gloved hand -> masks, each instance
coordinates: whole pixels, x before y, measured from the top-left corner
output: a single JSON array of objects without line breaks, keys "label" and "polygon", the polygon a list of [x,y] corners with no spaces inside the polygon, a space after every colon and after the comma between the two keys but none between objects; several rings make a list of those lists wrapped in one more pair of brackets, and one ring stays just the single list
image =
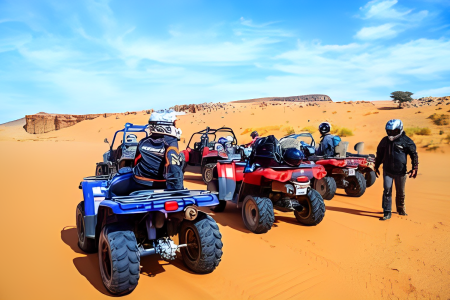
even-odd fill
[{"label": "gloved hand", "polygon": [[408,177],[410,178],[416,178],[418,170],[416,169],[412,169],[414,170],[410,170],[407,174],[411,175]]},{"label": "gloved hand", "polygon": [[375,168],[374,170],[377,178],[381,175],[380,174],[379,168]]}]

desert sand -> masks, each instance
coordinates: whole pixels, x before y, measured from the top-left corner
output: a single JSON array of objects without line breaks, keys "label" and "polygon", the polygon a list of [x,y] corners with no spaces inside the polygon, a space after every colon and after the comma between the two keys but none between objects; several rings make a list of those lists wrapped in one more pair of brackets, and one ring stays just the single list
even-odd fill
[{"label": "desert sand", "polygon": [[[139,286],[124,299],[425,299],[450,299],[450,199],[449,192],[450,148],[445,138],[450,132],[450,126],[435,126],[427,117],[435,112],[446,113],[450,105],[437,112],[435,106],[395,110],[390,102],[360,104],[321,103],[319,107],[302,107],[293,103],[261,108],[259,103],[231,103],[228,109],[181,116],[177,124],[184,132],[179,148],[184,149],[192,133],[208,126],[212,128],[226,125],[233,128],[240,143],[250,142],[249,133],[240,134],[254,128],[281,137],[291,128],[297,132],[307,126],[316,127],[323,120],[353,130],[354,136],[342,138],[353,146],[356,142],[365,141],[365,153],[374,153],[379,140],[384,136],[384,124],[391,118],[401,118],[406,126],[430,127],[431,136],[413,136],[419,150],[419,176],[414,180],[408,178],[406,201],[408,216],[404,217],[394,214],[391,220],[383,222],[378,220],[381,215],[382,179],[378,180],[361,198],[348,198],[340,190],[334,199],[325,202],[327,210],[323,222],[314,227],[305,227],[297,223],[293,214],[276,212],[276,222],[268,234],[256,235],[246,230],[238,209],[229,204],[223,213],[211,214],[219,224],[224,244],[222,262],[213,273],[206,275],[193,274],[184,265],[181,259],[169,263],[148,256],[141,260],[142,269]],[[94,174],[95,163],[101,160],[108,146],[102,142],[127,122],[145,125],[149,116],[142,114],[87,120],[62,130],[33,135],[23,131],[23,121],[0,126],[2,208],[0,212],[1,248],[0,299],[105,299],[111,297],[101,283],[97,254],[86,255],[78,249],[75,225],[75,207],[83,198],[78,186],[82,178]],[[200,175],[187,173],[184,184],[189,188],[205,188]]]}]

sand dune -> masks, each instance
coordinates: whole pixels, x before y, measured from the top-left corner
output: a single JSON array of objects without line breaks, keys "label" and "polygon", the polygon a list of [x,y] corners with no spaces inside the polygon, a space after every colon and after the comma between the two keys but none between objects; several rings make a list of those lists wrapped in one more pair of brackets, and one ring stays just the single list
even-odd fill
[{"label": "sand dune", "polygon": [[[362,140],[366,142],[366,152],[374,152],[377,144],[384,134],[384,123],[391,118],[401,118],[407,127],[418,126],[431,128],[431,136],[413,136],[419,147],[419,178],[408,180],[406,204],[409,216],[403,217],[394,214],[392,220],[380,223],[382,182],[378,180],[361,198],[350,198],[340,194],[326,204],[327,211],[323,222],[314,228],[299,225],[292,214],[276,212],[276,225],[265,235],[252,234],[244,227],[239,210],[229,205],[223,213],[212,214],[218,223],[223,236],[224,252],[222,263],[211,275],[199,275],[191,273],[180,259],[169,263],[148,256],[142,259],[141,279],[136,290],[123,298],[132,299],[154,298],[159,299],[427,299],[450,299],[450,201],[448,189],[450,162],[446,154],[450,149],[444,137],[450,132],[449,126],[436,126],[426,117],[435,112],[436,107],[416,108],[397,110],[387,103],[367,104],[343,104],[331,103],[301,108],[296,104],[260,107],[251,103],[232,103],[233,107],[226,110],[208,113],[188,114],[180,117],[179,125],[183,131],[183,136],[187,141],[193,132],[209,126],[213,128],[225,125],[234,128],[240,143],[250,141],[248,134],[240,135],[248,128],[278,127],[267,132],[282,137],[291,126],[296,132],[307,126],[316,127],[323,120],[329,120],[333,124],[351,129],[355,135],[343,138],[353,144]],[[78,250],[75,223],[75,207],[83,197],[78,185],[82,177],[93,174],[96,163],[107,148],[102,139],[109,137],[126,122],[145,124],[149,115],[142,114],[93,119],[58,131],[34,135],[26,133],[21,126],[0,126],[0,142],[3,171],[1,177],[2,181],[0,223],[2,238],[1,250],[0,299],[96,299],[111,298],[101,283],[96,253],[87,255]],[[200,175],[186,174],[185,185],[190,188],[204,188]],[[439,146],[433,151],[426,151],[430,143]],[[180,142],[180,149],[187,145]]]}]

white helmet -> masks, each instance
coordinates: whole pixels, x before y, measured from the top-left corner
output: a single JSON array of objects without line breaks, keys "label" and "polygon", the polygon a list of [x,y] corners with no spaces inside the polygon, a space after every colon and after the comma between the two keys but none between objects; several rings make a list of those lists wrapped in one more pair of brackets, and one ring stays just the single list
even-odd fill
[{"label": "white helmet", "polygon": [[392,141],[396,139],[402,135],[403,131],[403,124],[401,120],[397,119],[393,119],[388,121],[385,128],[386,130],[386,132],[390,141]]},{"label": "white helmet", "polygon": [[174,124],[177,118],[177,115],[182,115],[185,113],[176,112],[173,110],[161,110],[152,113],[149,119],[149,124],[148,128],[152,134],[158,134],[167,135],[175,137],[179,139],[181,135],[181,129],[176,128]]}]

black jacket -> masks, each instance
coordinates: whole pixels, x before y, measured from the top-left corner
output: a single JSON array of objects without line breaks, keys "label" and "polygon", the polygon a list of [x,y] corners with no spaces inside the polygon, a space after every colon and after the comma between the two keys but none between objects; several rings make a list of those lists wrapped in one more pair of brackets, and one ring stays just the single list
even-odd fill
[{"label": "black jacket", "polygon": [[416,151],[416,146],[414,142],[408,137],[403,132],[401,136],[393,141],[390,141],[387,136],[382,139],[378,146],[377,151],[375,164],[375,168],[378,169],[381,164],[383,164],[383,170],[394,175],[403,175],[407,173],[407,155],[410,156],[413,169],[418,169],[418,155]]},{"label": "black jacket", "polygon": [[178,142],[175,137],[152,134],[148,137],[141,140],[138,145],[136,155],[136,157],[140,157],[133,170],[135,176],[135,180],[140,183],[150,185],[152,181],[165,181],[168,190],[175,190],[183,188],[183,175],[179,155],[178,146]]}]

